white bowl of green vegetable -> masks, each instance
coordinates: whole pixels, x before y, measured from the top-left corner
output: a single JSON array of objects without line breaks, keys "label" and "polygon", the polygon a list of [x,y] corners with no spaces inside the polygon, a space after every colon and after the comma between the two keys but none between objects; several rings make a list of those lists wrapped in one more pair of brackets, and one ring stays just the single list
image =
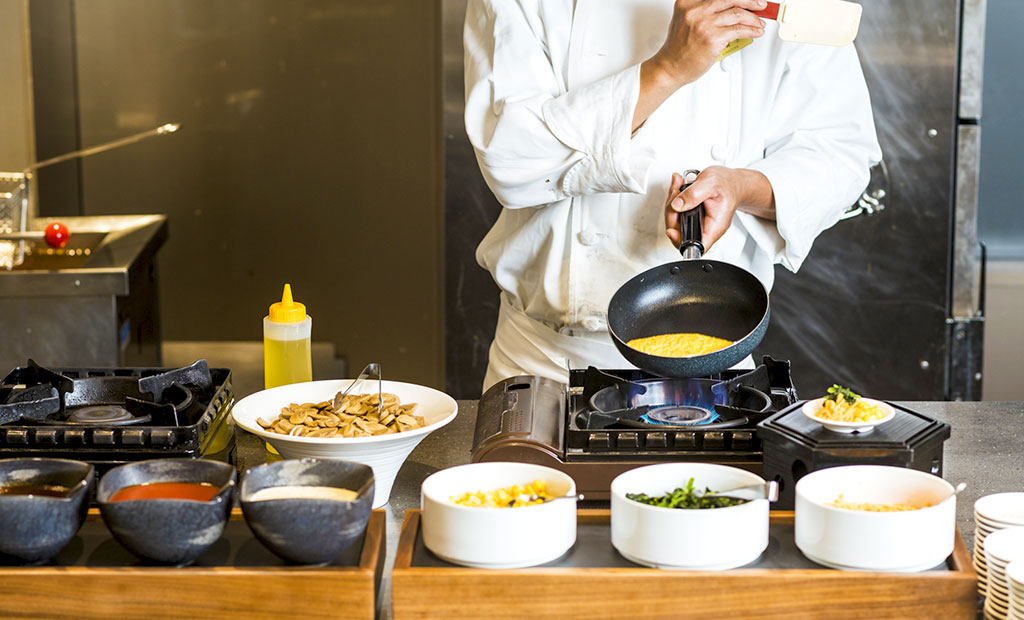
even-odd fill
[{"label": "white bowl of green vegetable", "polygon": [[761,477],[744,470],[728,466],[699,463],[666,463],[632,469],[616,477],[611,484],[611,536],[613,545],[626,559],[642,565],[665,569],[722,570],[743,566],[756,560],[767,547],[769,540],[769,503],[767,499],[726,501],[713,493],[766,482]]}]

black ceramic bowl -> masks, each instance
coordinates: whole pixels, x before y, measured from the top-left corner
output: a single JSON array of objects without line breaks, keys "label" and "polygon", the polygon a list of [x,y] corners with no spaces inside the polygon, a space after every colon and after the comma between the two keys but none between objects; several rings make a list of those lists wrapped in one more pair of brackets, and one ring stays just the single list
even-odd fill
[{"label": "black ceramic bowl", "polygon": [[0,485],[5,487],[49,485],[71,488],[71,492],[65,497],[52,497],[41,495],[0,495],[0,552],[30,563],[44,562],[59,552],[75,535],[82,525],[88,510],[88,500],[95,474],[93,466],[80,461],[48,458],[17,458],[0,460]]},{"label": "black ceramic bowl", "polygon": [[[114,538],[130,551],[141,558],[169,564],[187,564],[194,561],[215,542],[220,538],[232,507],[232,495],[235,485],[236,474],[234,466],[223,462],[201,459],[168,458],[135,462],[114,468],[101,478],[97,490],[97,499],[103,519]],[[217,495],[208,502],[176,499],[147,499],[110,502],[112,494],[125,487],[156,482],[208,482],[219,488]]]},{"label": "black ceramic bowl", "polygon": [[[301,459],[280,461],[256,467],[247,471],[242,480],[240,493],[242,510],[250,528],[258,539],[275,554],[288,561],[301,564],[322,564],[334,560],[364,533],[369,518],[374,492],[373,470],[368,466],[348,461]],[[252,495],[263,488],[279,486],[320,486],[344,488],[357,492],[357,497],[351,501],[294,498],[251,501]]]}]

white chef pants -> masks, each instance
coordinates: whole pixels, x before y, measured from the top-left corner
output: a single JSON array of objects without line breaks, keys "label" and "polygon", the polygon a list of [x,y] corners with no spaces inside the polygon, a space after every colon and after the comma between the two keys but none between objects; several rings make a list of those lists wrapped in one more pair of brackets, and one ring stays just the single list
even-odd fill
[{"label": "white chef pants", "polygon": [[590,365],[604,369],[622,369],[635,368],[616,349],[607,331],[580,332],[576,335],[562,334],[513,307],[502,293],[495,336],[489,351],[489,363],[483,386],[484,391],[502,379],[519,375],[535,375],[567,383],[569,369],[585,368]]}]

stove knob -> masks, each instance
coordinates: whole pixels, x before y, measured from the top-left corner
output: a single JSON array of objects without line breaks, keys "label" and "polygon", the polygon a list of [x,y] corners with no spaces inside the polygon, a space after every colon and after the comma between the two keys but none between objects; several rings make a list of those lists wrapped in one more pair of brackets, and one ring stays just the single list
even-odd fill
[{"label": "stove knob", "polygon": [[100,446],[111,446],[115,444],[114,432],[110,430],[95,430],[93,433],[93,444]]},{"label": "stove knob", "polygon": [[35,431],[34,438],[36,444],[55,445],[57,442],[57,431],[53,429],[43,429]]},{"label": "stove knob", "polygon": [[9,430],[6,435],[7,443],[14,444],[28,444],[28,433],[24,430]]},{"label": "stove knob", "polygon": [[703,446],[707,450],[712,450],[716,449],[723,450],[726,448],[726,442],[725,433],[721,432],[705,432]]},{"label": "stove knob", "polygon": [[174,443],[174,431],[170,430],[154,430],[151,435],[151,441],[153,446],[172,446]]},{"label": "stove knob", "polygon": [[705,450],[725,450],[725,433],[717,431],[705,432]]},{"label": "stove knob", "polygon": [[68,445],[85,445],[86,442],[85,437],[85,430],[65,430],[63,437],[64,443]]},{"label": "stove knob", "polygon": [[654,432],[646,434],[646,447],[650,449],[667,448],[667,433],[661,432]]},{"label": "stove knob", "polygon": [[122,444],[126,446],[140,446],[144,445],[144,431],[139,429],[133,429],[131,430],[124,430],[122,433]]},{"label": "stove knob", "polygon": [[687,432],[676,432],[674,439],[674,447],[677,449],[696,449],[697,445],[696,434],[691,431]]},{"label": "stove knob", "polygon": [[753,433],[744,431],[737,431],[732,434],[733,438],[732,445],[732,449],[737,450],[749,450],[753,448],[754,440]]},{"label": "stove knob", "polygon": [[621,449],[637,449],[639,446],[638,434],[635,432],[624,432],[618,434],[616,442],[617,447]]},{"label": "stove knob", "polygon": [[599,433],[590,433],[588,439],[588,448],[592,450],[607,450],[611,448],[611,439],[609,433],[605,432]]}]

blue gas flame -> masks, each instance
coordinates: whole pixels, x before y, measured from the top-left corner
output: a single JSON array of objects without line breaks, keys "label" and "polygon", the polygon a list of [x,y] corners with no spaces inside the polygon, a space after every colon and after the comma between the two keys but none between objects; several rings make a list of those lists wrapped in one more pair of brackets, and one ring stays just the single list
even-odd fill
[{"label": "blue gas flame", "polygon": [[[710,411],[712,415],[708,420],[688,424],[696,426],[713,423],[721,417],[715,409],[715,405],[727,403],[726,385],[722,382],[705,379],[661,379],[654,381],[646,381],[631,383],[626,389],[627,402],[630,407],[647,406],[649,410],[671,406],[687,406],[696,407]],[[651,419],[646,413],[639,420],[651,424],[671,426],[673,425]]]}]

